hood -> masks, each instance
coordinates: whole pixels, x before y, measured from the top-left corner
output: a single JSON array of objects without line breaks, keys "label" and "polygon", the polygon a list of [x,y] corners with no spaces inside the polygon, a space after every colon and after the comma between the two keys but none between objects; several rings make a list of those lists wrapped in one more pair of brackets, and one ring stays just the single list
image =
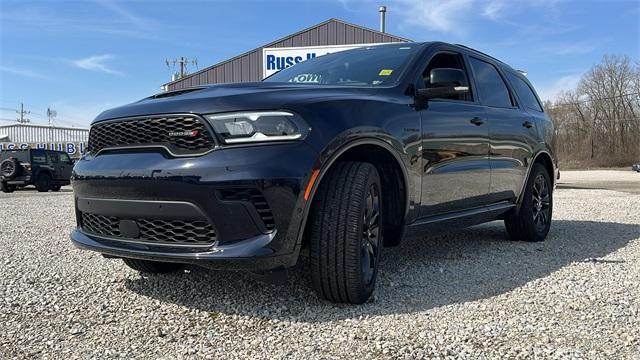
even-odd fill
[{"label": "hood", "polygon": [[350,98],[367,97],[375,94],[378,89],[370,88],[355,88],[341,86],[308,85],[300,84],[265,82],[255,82],[251,83],[243,83],[223,84],[179,90],[171,92],[158,94],[133,103],[105,111],[99,115],[94,121],[136,116],[172,113],[189,113],[204,114],[222,112],[252,110],[274,110],[287,108],[301,102],[320,101],[334,97],[343,98]]}]

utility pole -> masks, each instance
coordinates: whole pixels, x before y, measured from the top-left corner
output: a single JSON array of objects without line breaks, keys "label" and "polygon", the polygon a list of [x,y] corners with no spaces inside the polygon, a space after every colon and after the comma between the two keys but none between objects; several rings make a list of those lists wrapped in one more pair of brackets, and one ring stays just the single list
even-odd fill
[{"label": "utility pole", "polygon": [[189,60],[189,59],[185,57],[181,57],[178,59],[166,59],[165,62],[168,68],[171,68],[171,65],[175,66],[175,65],[179,64],[180,68],[179,77],[177,78],[183,78],[186,74],[187,76],[188,71],[187,67],[190,65],[193,65],[197,67],[198,63],[197,64],[197,59],[193,59]]},{"label": "utility pole", "polygon": [[21,107],[19,111],[17,110],[15,111],[19,114],[19,118],[16,120],[20,123],[26,123],[30,122],[30,120],[24,116],[30,113],[30,111],[25,111],[24,109],[24,105],[25,104],[21,103]]},{"label": "utility pole", "polygon": [[57,115],[57,111],[50,108],[47,108],[47,112],[48,122],[49,126],[53,126],[53,121],[54,119]]}]

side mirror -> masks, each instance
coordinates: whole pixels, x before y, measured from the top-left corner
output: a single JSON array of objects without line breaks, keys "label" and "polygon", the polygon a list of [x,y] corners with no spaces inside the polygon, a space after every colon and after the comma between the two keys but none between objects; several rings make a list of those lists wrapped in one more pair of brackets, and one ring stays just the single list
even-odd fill
[{"label": "side mirror", "polygon": [[433,98],[444,97],[466,93],[469,91],[469,88],[466,75],[463,70],[450,68],[438,68],[431,70],[429,78],[425,83],[429,86],[422,89],[418,89],[418,94],[428,99]]}]

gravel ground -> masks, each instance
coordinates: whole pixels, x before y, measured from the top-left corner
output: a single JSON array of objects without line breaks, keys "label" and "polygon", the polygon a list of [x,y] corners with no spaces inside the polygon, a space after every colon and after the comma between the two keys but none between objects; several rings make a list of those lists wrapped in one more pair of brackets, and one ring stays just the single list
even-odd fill
[{"label": "gravel ground", "polygon": [[401,247],[385,249],[376,297],[362,306],[334,305],[317,299],[307,282],[305,262],[291,272],[285,285],[265,284],[241,273],[190,269],[178,275],[142,276],[124,266],[119,260],[108,260],[95,253],[74,249],[67,237],[74,224],[71,192],[39,194],[32,190],[0,195],[3,212],[0,219],[0,358],[203,358],[409,358],[581,358],[640,359],[640,195],[603,190],[560,189],[556,192],[554,222],[547,242],[535,244],[507,242],[502,224],[497,222],[405,243]]},{"label": "gravel ground", "polygon": [[559,183],[559,188],[576,189],[601,189],[621,191],[638,194],[640,194],[640,173],[632,171],[630,170],[600,170],[578,171],[561,171],[561,176]]}]

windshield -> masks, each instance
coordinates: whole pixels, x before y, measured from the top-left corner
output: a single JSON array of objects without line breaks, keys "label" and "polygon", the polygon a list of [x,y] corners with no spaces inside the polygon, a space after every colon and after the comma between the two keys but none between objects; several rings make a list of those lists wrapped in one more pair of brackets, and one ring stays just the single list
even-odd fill
[{"label": "windshield", "polygon": [[376,86],[389,85],[395,83],[412,57],[418,50],[418,46],[414,44],[394,44],[388,45],[364,47],[325,55],[301,62],[278,72],[263,81],[270,82],[287,82],[322,85],[361,86]]}]

